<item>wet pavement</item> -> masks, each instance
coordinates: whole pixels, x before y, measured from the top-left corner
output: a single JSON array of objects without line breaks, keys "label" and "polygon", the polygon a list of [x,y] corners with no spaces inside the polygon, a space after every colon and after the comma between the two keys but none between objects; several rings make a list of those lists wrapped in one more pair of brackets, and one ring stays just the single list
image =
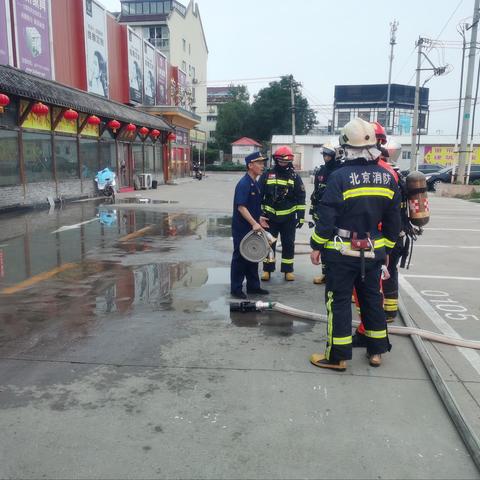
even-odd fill
[{"label": "wet pavement", "polygon": [[[86,202],[68,205],[63,209],[0,217],[0,426],[1,478],[479,478],[477,473],[407,338],[394,338],[394,348],[381,369],[371,369],[363,353],[357,350],[346,374],[320,371],[308,363],[310,352],[322,351],[325,340],[325,325],[267,313],[242,314],[229,312],[230,214],[231,191],[238,176],[227,179],[217,176],[155,192],[141,192],[132,200],[114,205]],[[311,311],[323,312],[323,288],[310,283],[314,273],[306,255],[298,255],[296,262],[297,282],[286,284],[277,273],[269,285],[270,299]],[[302,229],[298,237],[305,242],[310,231]],[[149,197],[148,206],[135,199]]]}]

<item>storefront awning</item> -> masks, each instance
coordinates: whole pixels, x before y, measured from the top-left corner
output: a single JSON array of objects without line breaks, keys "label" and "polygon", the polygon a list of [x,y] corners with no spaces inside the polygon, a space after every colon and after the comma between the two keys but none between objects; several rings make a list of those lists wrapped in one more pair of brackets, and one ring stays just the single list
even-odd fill
[{"label": "storefront awning", "polygon": [[43,79],[10,66],[0,65],[0,92],[17,96],[32,100],[37,100],[55,106],[74,109],[87,114],[110,118],[125,122],[166,131],[173,130],[166,122],[157,116],[148,114],[136,108],[130,107],[120,103],[70,87],[61,84],[54,81]]}]

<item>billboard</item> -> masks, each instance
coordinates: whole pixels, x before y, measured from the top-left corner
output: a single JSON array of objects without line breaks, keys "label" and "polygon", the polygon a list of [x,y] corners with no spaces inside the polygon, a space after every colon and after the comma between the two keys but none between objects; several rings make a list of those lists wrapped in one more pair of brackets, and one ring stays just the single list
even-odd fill
[{"label": "billboard", "polygon": [[156,50],[156,74],[157,80],[156,103],[158,105],[167,105],[168,82],[168,78],[167,71],[168,66],[166,58],[163,54]]},{"label": "billboard", "polygon": [[[455,162],[458,162],[458,147],[456,151],[453,146],[424,146],[424,163],[446,165],[451,165]],[[480,148],[473,148],[472,163],[474,164],[480,164]]]},{"label": "billboard", "polygon": [[128,46],[129,92],[130,100],[138,103],[142,103],[143,91],[143,41],[141,37],[134,33],[132,29],[128,27]]},{"label": "billboard", "polygon": [[0,65],[13,65],[11,38],[10,17],[9,0],[0,0]]},{"label": "billboard", "polygon": [[85,39],[86,61],[87,85],[87,92],[94,93],[108,98],[108,57],[107,38],[106,13],[103,7],[99,4],[92,0],[84,0],[84,17]]},{"label": "billboard", "polygon": [[53,58],[51,44],[51,23],[50,0],[15,0],[14,5],[15,36],[16,42],[17,66],[24,71],[37,75],[43,78],[54,79],[53,68]]},{"label": "billboard", "polygon": [[156,96],[156,83],[155,54],[155,50],[153,46],[148,42],[144,40],[144,56],[143,54],[144,62],[144,96],[143,103],[147,105],[154,105]]}]

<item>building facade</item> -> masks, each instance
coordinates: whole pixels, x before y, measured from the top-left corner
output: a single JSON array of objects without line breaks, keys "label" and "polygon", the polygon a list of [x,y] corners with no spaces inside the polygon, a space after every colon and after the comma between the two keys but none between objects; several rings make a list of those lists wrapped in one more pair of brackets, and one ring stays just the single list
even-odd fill
[{"label": "building facade", "polygon": [[243,137],[232,143],[232,163],[243,164],[245,157],[261,149],[262,145],[256,141],[247,137]]},{"label": "building facade", "polygon": [[206,129],[207,139],[212,142],[215,141],[215,134],[218,116],[219,108],[222,104],[227,103],[232,97],[230,86],[223,86],[219,87],[207,87],[207,106]]},{"label": "building facade", "polygon": [[[406,85],[391,84],[388,119],[386,116],[388,84],[375,84],[373,85],[335,85],[332,133],[339,133],[340,129],[353,118],[358,117],[370,122],[377,121],[387,128],[388,133],[395,135],[410,135],[412,130],[415,93],[415,87]],[[429,106],[429,88],[420,88],[418,127],[419,134],[424,135],[428,134]]]}]

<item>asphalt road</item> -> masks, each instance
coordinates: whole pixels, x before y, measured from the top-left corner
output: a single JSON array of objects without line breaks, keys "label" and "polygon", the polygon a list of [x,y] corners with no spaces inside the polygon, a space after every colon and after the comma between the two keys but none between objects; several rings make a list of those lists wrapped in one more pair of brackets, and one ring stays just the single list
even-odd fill
[{"label": "asphalt road", "polygon": [[[233,188],[240,175],[217,175],[151,191],[119,195],[119,205],[73,204],[60,211],[0,216],[0,478],[476,478],[480,476],[447,415],[409,339],[392,336],[393,349],[379,369],[370,367],[363,351],[357,350],[345,373],[319,370],[308,363],[310,353],[324,350],[325,326],[276,314],[231,314],[228,307],[231,246],[229,224]],[[411,268],[402,275],[402,296],[417,325],[437,331],[452,329],[465,338],[479,338],[477,324],[480,317],[478,294],[480,206],[459,200],[431,198],[433,218],[415,250]],[[479,432],[479,353],[446,346],[428,346],[473,427]],[[270,299],[311,311],[324,312],[323,287],[311,284],[317,270],[309,262],[308,249],[299,246],[295,266],[297,281],[286,284],[278,273],[269,284]],[[307,241],[310,231],[305,227],[299,231],[298,241]]]}]

